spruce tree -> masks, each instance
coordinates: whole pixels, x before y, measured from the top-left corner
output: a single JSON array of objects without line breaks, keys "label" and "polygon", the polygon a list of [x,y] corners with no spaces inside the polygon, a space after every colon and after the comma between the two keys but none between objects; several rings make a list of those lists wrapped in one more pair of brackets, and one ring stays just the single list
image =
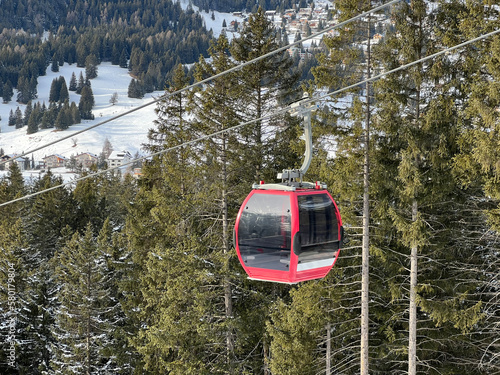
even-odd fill
[{"label": "spruce tree", "polygon": [[76,88],[76,92],[77,94],[81,94],[81,92],[85,84],[85,80],[84,79],[83,74],[81,71],[79,77],[78,82]]},{"label": "spruce tree", "polygon": [[29,117],[29,118],[27,126],[27,134],[32,134],[37,132],[38,131],[38,127],[37,116],[33,116],[33,115]]},{"label": "spruce tree", "polygon": [[14,126],[16,121],[16,118],[14,114],[14,111],[11,109],[9,113],[8,126]]},{"label": "spruce tree", "polygon": [[67,100],[69,100],[69,94],[65,79],[61,76],[59,79],[60,81],[60,88],[58,97],[58,101],[62,103],[63,103]]},{"label": "spruce tree", "polygon": [[22,112],[19,107],[17,107],[14,113],[15,121],[15,125],[16,129],[19,129],[23,127],[24,125],[24,121]]},{"label": "spruce tree", "polygon": [[[242,69],[240,76],[241,95],[245,98],[246,104],[244,110],[245,118],[249,120],[262,117],[275,111],[276,105],[286,104],[296,99],[292,93],[297,84],[297,76],[291,73],[292,62],[287,54],[277,54],[267,59],[261,60]],[[239,38],[233,40],[231,47],[231,54],[236,61],[241,62],[249,61],[272,51],[279,47],[279,43],[276,38],[276,31],[271,23],[266,17],[263,9],[259,8],[258,12],[250,16]],[[241,135],[248,145],[242,150],[244,158],[252,163],[250,172],[255,175],[247,174],[250,181],[258,181],[264,178],[274,178],[274,176],[263,176],[262,168],[273,168],[272,174],[292,166],[273,165],[269,147],[277,141],[274,137],[267,137],[270,131],[278,132],[259,121],[253,125],[247,127],[241,131]],[[283,144],[282,149],[286,150],[288,146]],[[266,143],[265,139],[270,139]]]},{"label": "spruce tree", "polygon": [[59,374],[99,373],[103,371],[118,372],[112,356],[113,336],[112,323],[118,314],[113,310],[117,303],[111,293],[110,273],[108,272],[106,259],[102,246],[106,246],[103,236],[109,236],[109,229],[106,223],[98,238],[94,234],[90,223],[81,236],[77,231],[61,251],[57,253],[54,259],[55,263],[56,280],[61,286],[58,292],[58,300],[59,306],[56,315],[56,330],[57,344],[54,349],[55,355],[52,365],[54,373]]},{"label": "spruce tree", "polygon": [[[28,342],[26,329],[30,318],[28,313],[29,309],[26,302],[30,293],[27,283],[32,256],[26,253],[27,240],[23,228],[23,218],[26,212],[26,203],[22,201],[3,207],[0,223],[0,316],[5,323],[0,331],[1,338],[0,355],[1,360],[0,367],[2,373],[11,374],[21,371],[26,373],[30,373],[30,347],[22,344]],[[13,163],[10,167],[7,176],[0,180],[0,202],[6,202],[22,196],[26,191],[22,175],[17,164]]]},{"label": "spruce tree", "polygon": [[72,73],[68,89],[70,91],[76,91],[77,89],[77,83],[76,76],[74,72],[72,72]]},{"label": "spruce tree", "polygon": [[81,91],[81,96],[78,108],[80,113],[81,119],[93,119],[94,117],[92,113],[92,108],[94,105],[94,98],[92,90],[89,86],[85,85],[84,86]]},{"label": "spruce tree", "polygon": [[9,79],[8,81],[4,83],[2,93],[3,102],[6,103],[10,102],[14,93],[12,84]]},{"label": "spruce tree", "polygon": [[[54,271],[50,262],[54,253],[63,246],[60,240],[64,235],[64,227],[74,224],[74,203],[71,199],[70,195],[65,189],[56,189],[37,196],[29,202],[29,208],[23,224],[27,239],[26,254],[30,255],[28,274],[26,281],[29,291],[26,297],[27,310],[26,337],[27,347],[24,355],[32,374],[37,374],[49,370],[52,357],[52,351],[51,346],[56,342],[53,334],[56,306],[54,302],[57,288],[53,275]],[[34,182],[33,191],[37,191],[59,185],[63,182],[60,178],[55,178],[49,171],[44,177]]]},{"label": "spruce tree", "polygon": [[92,54],[88,56],[87,56],[85,60],[85,74],[87,79],[93,79],[97,77],[98,73],[98,60],[96,56]]},{"label": "spruce tree", "polygon": [[[484,319],[476,324],[469,334],[472,346],[478,350],[474,359],[469,350],[466,360],[474,364],[488,373],[498,372],[498,364],[495,360],[499,347],[497,342],[499,322],[498,315],[491,312],[499,310],[499,288],[493,287],[498,281],[499,256],[491,237],[497,236],[500,229],[498,211],[500,197],[498,193],[498,165],[494,163],[498,152],[496,145],[498,138],[498,114],[497,110],[499,99],[495,88],[498,77],[499,42],[496,36],[461,49],[454,63],[458,73],[456,79],[460,81],[456,102],[462,104],[464,119],[461,124],[459,137],[460,153],[454,159],[454,171],[459,180],[470,193],[468,202],[469,208],[474,207],[464,221],[468,224],[474,222],[480,229],[461,239],[469,246],[478,248],[485,263],[481,262],[476,268],[484,271],[480,274],[470,273],[471,267],[466,259],[460,266],[461,270],[468,271],[464,276],[480,283],[468,299],[481,300]],[[498,9],[493,5],[482,6],[475,3],[446,4],[438,19],[440,27],[438,32],[444,45],[449,46],[494,30],[498,28]]]},{"label": "spruce tree", "polygon": [[[434,371],[456,373],[473,370],[470,365],[478,355],[477,349],[467,335],[481,320],[481,300],[476,296],[469,298],[481,284],[481,261],[476,248],[480,242],[466,240],[462,234],[467,230],[460,218],[470,216],[466,212],[471,206],[473,189],[465,189],[458,183],[450,166],[458,154],[458,130],[463,120],[461,113],[462,103],[460,89],[466,81],[454,80],[460,74],[454,61],[448,57],[442,57],[408,69],[404,74],[396,73],[379,82],[378,89],[380,108],[377,121],[378,145],[375,157],[377,161],[374,182],[379,188],[376,214],[382,242],[376,241],[377,252],[382,255],[385,263],[383,279],[390,280],[390,295],[380,295],[391,303],[388,311],[394,319],[387,327],[393,348],[408,346],[408,368],[397,363],[402,359],[397,350],[386,348],[394,360],[377,363],[380,370],[389,371],[399,368],[412,374]],[[451,17],[449,9],[434,8],[430,13],[425,2],[414,1],[402,5],[394,17],[397,35],[388,34],[387,43],[381,47],[381,57],[386,70],[435,52],[443,39],[435,37],[436,28],[432,28],[434,17]],[[476,264],[477,269],[463,269],[462,259],[466,264]],[[402,266],[406,270],[402,277],[397,275]],[[478,238],[470,232],[468,239]],[[454,280],[461,279],[459,286]],[[408,345],[407,328],[410,332]],[[398,51],[396,62],[394,51]],[[448,340],[452,336],[454,345]]]},{"label": "spruce tree", "polygon": [[[350,308],[354,311],[360,311],[361,334],[359,338],[351,333],[345,335],[347,349],[350,345],[360,345],[360,358],[353,357],[348,348],[344,355],[349,359],[349,366],[359,367],[359,372],[364,375],[372,373],[370,357],[370,323],[373,305],[370,295],[370,262],[374,262],[370,251],[370,218],[371,214],[370,199],[371,171],[370,173],[371,155],[370,128],[372,124],[373,92],[370,84],[365,84],[333,98],[318,116],[316,133],[319,138],[335,136],[336,149],[329,168],[320,167],[319,172],[321,177],[339,198],[336,202],[340,205],[345,227],[353,226],[361,229],[361,251],[359,256],[349,258],[345,263],[341,259],[337,266],[346,266],[344,275],[353,281],[361,282],[361,300],[351,300]],[[340,30],[336,36],[323,38],[323,42],[330,52],[318,56],[319,66],[313,68],[316,84],[330,90],[335,90],[355,83],[371,76],[374,65],[370,40],[373,31],[369,16]],[[355,2],[347,0],[336,3],[336,10],[339,20],[343,21],[371,8],[371,2]],[[353,329],[332,316],[331,327],[336,332],[343,327]],[[344,293],[348,294],[355,293],[354,284],[349,283],[344,286]],[[357,239],[352,239],[352,252],[357,253],[359,246]],[[329,150],[322,150],[325,155]]]},{"label": "spruce tree", "polygon": [[61,90],[61,82],[59,78],[55,78],[52,82],[51,84],[49,96],[49,102],[57,102],[59,101],[59,97]]}]

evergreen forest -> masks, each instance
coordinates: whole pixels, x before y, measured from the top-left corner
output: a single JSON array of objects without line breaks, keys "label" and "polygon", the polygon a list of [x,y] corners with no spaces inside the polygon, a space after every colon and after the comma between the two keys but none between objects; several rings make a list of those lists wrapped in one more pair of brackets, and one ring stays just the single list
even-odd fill
[{"label": "evergreen forest", "polygon": [[[37,77],[44,75],[49,64],[54,72],[65,63],[75,64],[79,67],[87,67],[89,55],[97,63],[104,61],[129,69],[131,74],[140,82],[141,93],[164,89],[174,67],[179,64],[193,64],[201,54],[206,56],[210,41],[213,37],[211,31],[206,30],[202,17],[191,8],[184,11],[178,2],[150,0],[114,1],[95,0],[89,1],[75,0],[43,0],[34,2],[30,0],[4,0],[0,9],[0,95],[5,103],[13,99],[25,104],[36,97]],[[18,89],[18,98],[13,98],[12,87]]]},{"label": "evergreen forest", "polygon": [[[154,156],[144,163],[140,179],[118,173],[94,174],[98,167],[85,172],[76,184],[50,190],[63,182],[50,172],[33,181],[25,181],[15,163],[0,184],[0,211],[0,374],[137,374],[388,375],[500,375],[500,37],[499,33],[397,71],[403,66],[500,28],[499,9],[497,2],[405,0],[372,16],[361,18],[324,38],[324,50],[306,81],[288,53],[281,52],[187,90],[180,90],[279,48],[282,37],[266,17],[262,6],[250,15],[239,36],[230,41],[223,32],[216,40],[204,30],[186,33],[186,23],[202,23],[196,12],[181,13],[178,3],[142,0],[120,1],[77,0],[41,2],[2,0],[1,12],[13,14],[2,31],[0,80],[14,84],[22,78],[34,79],[53,54],[63,62],[82,63],[88,55],[119,62],[123,50],[131,73],[144,83],[148,74],[155,89],[165,84],[167,96],[156,105],[157,119],[143,148]],[[326,278],[292,285],[249,280],[239,263],[232,240],[236,214],[255,181],[273,181],[284,168],[299,168],[303,159],[302,119],[282,110],[306,94],[317,99],[312,116],[314,152],[306,180],[325,182],[339,207],[348,240]],[[380,4],[372,1],[339,0],[332,10],[341,22]],[[54,30],[43,44],[31,36],[46,30]],[[72,17],[76,27],[60,26],[63,19]],[[376,44],[372,37],[381,31],[384,37]],[[21,60],[22,72],[13,69]],[[26,35],[11,31],[24,28]]]}]

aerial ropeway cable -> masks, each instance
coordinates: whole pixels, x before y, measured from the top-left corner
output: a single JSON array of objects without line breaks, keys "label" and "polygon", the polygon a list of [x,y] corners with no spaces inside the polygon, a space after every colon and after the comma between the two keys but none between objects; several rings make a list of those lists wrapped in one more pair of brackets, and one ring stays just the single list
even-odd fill
[{"label": "aerial ropeway cable", "polygon": [[[162,154],[176,150],[188,145],[194,144],[205,139],[209,139],[226,132],[231,132],[259,121],[266,120],[278,115],[288,112],[292,108],[286,107],[265,116],[248,121],[223,130],[218,131],[213,133],[160,151],[147,156],[134,159],[120,166],[114,167],[81,177],[71,181],[43,190],[14,199],[0,204],[1,207],[45,193],[61,187],[68,186],[80,181],[120,169],[124,167],[129,166],[139,161],[143,161]],[[461,43],[452,47],[449,47],[430,55],[400,66],[396,68],[371,77],[356,83],[328,93],[319,97],[315,98],[304,99],[301,104],[306,105],[314,101],[321,101],[327,98],[344,92],[358,86],[371,82],[398,71],[400,71],[412,66],[458,49],[470,44],[500,33],[500,29],[498,29]]]},{"label": "aerial ropeway cable", "polygon": [[[340,28],[353,21],[363,18],[369,14],[385,8],[403,0],[391,0],[389,2],[362,13],[347,20],[331,26],[308,36],[303,39],[288,44],[270,52],[238,65],[198,82],[175,91],[161,95],[151,101],[105,120],[81,130],[72,133],[68,135],[23,153],[17,156],[19,158],[30,154],[74,137],[78,135],[96,128],[128,115],[176,95],[204,84],[228,74],[241,69],[256,62],[267,58],[279,52],[283,51],[335,29]],[[1,166],[9,161],[0,161]]]}]

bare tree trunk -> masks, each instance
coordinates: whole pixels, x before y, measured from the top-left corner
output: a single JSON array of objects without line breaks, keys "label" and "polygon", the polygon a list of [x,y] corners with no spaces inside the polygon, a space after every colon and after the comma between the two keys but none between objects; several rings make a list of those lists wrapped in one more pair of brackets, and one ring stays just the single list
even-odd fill
[{"label": "bare tree trunk", "polygon": [[270,358],[269,351],[269,346],[265,338],[264,337],[263,346],[264,364],[264,375],[271,375],[271,373],[269,367]]},{"label": "bare tree trunk", "polygon": [[[418,246],[415,239],[411,246],[410,259],[410,291],[409,314],[409,333],[408,356],[408,375],[416,375],[417,371],[417,318],[416,293],[418,270]],[[421,89],[418,85],[416,89],[415,106],[415,127],[418,127],[418,123],[420,116],[420,109]],[[414,196],[412,204],[412,223],[416,222],[418,218],[418,203],[415,197],[416,192],[414,192]],[[414,161],[418,167],[420,162],[417,155]],[[421,54],[419,51],[418,58],[421,58]]]},{"label": "bare tree trunk", "polygon": [[[227,142],[225,132],[222,137],[222,173],[223,185],[222,190],[223,228],[223,250],[224,254],[228,254],[230,250],[229,245],[229,227],[227,187],[227,170],[226,166],[227,162],[226,155]],[[232,300],[232,290],[230,281],[228,277],[224,277],[224,290],[225,312],[226,320],[231,320],[233,315]],[[234,351],[234,340],[231,325],[229,323],[226,338],[227,360],[231,369],[231,365]]]},{"label": "bare tree trunk", "polygon": [[[368,81],[366,84],[366,103],[365,132],[364,179],[363,183],[364,187],[363,200],[363,225],[362,248],[362,276],[361,299],[361,348],[360,375],[369,375],[369,245],[369,223],[370,219],[369,190],[370,159],[369,160],[370,138],[370,85]],[[371,78],[371,56],[370,33],[370,22],[368,22],[367,64],[367,78]]]},{"label": "bare tree trunk", "polygon": [[331,324],[329,321],[326,328],[327,332],[326,351],[326,369],[325,373],[326,375],[330,375],[331,373]]},{"label": "bare tree trunk", "polygon": [[[86,361],[87,363],[86,374],[89,375],[91,374],[91,347],[90,343],[91,329],[91,310],[89,305],[89,308],[86,325]],[[89,260],[87,272],[87,296],[88,302],[86,303],[91,303],[91,291],[90,287],[91,283],[91,276],[92,270],[91,272],[90,256]]]},{"label": "bare tree trunk", "polygon": [[[409,317],[409,339],[408,362],[408,375],[416,375],[417,360],[416,356],[417,334],[417,316],[416,297],[417,275],[417,264],[418,247],[414,244],[411,248],[411,253],[410,258],[411,262],[410,279],[410,294]],[[412,206],[412,221],[414,222],[417,220],[418,206],[416,199],[414,198]]]}]

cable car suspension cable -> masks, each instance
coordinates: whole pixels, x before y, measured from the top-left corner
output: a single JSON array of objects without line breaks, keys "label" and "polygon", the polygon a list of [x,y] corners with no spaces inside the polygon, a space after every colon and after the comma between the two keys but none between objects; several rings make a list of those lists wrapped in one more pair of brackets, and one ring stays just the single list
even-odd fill
[{"label": "cable car suspension cable", "polygon": [[[110,172],[121,169],[136,162],[145,160],[198,142],[203,140],[212,138],[223,133],[234,131],[245,126],[283,114],[290,111],[290,106],[282,109],[265,116],[245,122],[229,128],[215,132],[181,144],[165,149],[147,156],[142,157],[132,160],[128,163],[91,174],[87,175],[65,183],[46,189],[11,200],[0,204],[1,207],[17,202],[66,186],[70,185],[83,180],[101,175]],[[473,43],[487,38],[496,34],[500,33],[500,29],[484,34],[477,37],[459,44],[455,46],[447,48],[433,54],[403,65],[399,67],[377,75],[346,87],[331,92],[317,98],[311,98],[301,101],[301,105],[306,105],[315,101],[320,101],[358,86],[378,79],[398,71],[400,71],[417,64],[466,46]]]},{"label": "cable car suspension cable", "polygon": [[[362,13],[345,21],[329,27],[302,39],[286,45],[275,50],[243,63],[200,81],[193,84],[167,94],[163,94],[149,102],[105,120],[81,130],[74,132],[69,135],[35,148],[29,151],[24,152],[16,157],[20,158],[25,156],[73,137],[96,128],[120,118],[138,111],[163,100],[182,93],[183,92],[205,84],[215,79],[236,71],[261,60],[268,58],[275,54],[286,50],[294,46],[333,30],[344,26],[347,24],[362,18],[374,12],[381,10],[403,0],[392,0],[392,1]],[[0,161],[0,165],[7,163],[7,160]]]}]

